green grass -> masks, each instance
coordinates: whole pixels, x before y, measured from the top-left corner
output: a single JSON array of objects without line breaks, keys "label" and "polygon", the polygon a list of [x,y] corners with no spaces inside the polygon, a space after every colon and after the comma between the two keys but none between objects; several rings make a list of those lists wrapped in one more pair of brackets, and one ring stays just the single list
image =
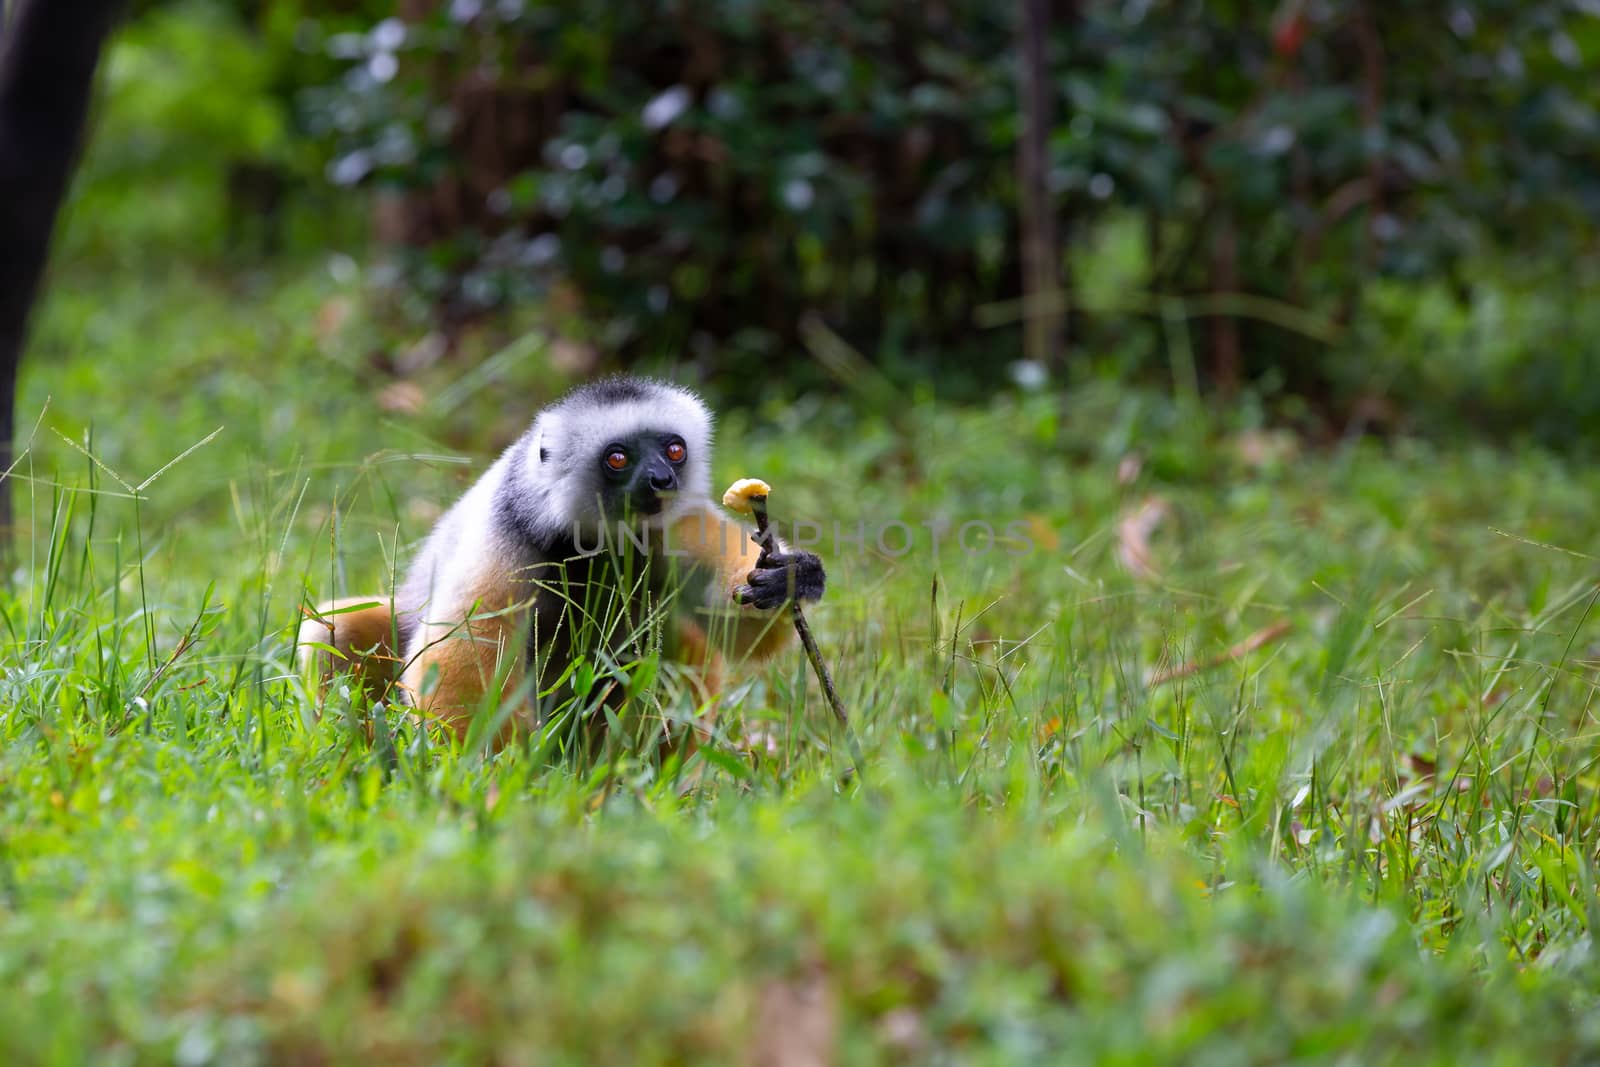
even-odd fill
[{"label": "green grass", "polygon": [[[773,1063],[774,1048],[823,1044],[837,1063],[1242,1062],[1580,1062],[1600,1055],[1591,941],[1600,819],[1595,720],[1600,475],[1538,452],[1362,443],[1247,462],[1248,430],[1160,398],[1098,386],[956,411],[927,395],[894,406],[775,396],[768,410],[723,418],[716,483],[758,473],[778,486],[774,512],[822,520],[831,591],[811,614],[864,751],[862,784],[840,785],[848,753],[797,650],[750,677],[709,753],[676,767],[618,744],[588,763],[515,747],[490,758],[427,743],[400,714],[379,712],[389,743],[367,741],[368,709],[336,692],[319,712],[289,664],[302,599],[382,587],[397,555],[562,383],[527,349],[473,351],[420,372],[426,405],[414,416],[385,414],[369,353],[396,341],[320,266],[221,282],[180,271],[130,279],[64,271],[40,320],[21,407],[41,423],[13,484],[27,533],[0,614],[9,630],[0,694],[0,1062]],[[965,555],[948,534],[936,555],[923,521],[1024,523],[1037,550]],[[1169,508],[1149,547],[1159,577],[1135,578],[1118,560],[1119,520],[1154,495]],[[899,558],[834,542],[831,525],[891,520],[916,528],[917,549]],[[221,425],[223,431],[134,495],[134,488]],[[1181,679],[1150,686],[1154,672],[1221,660]],[[1243,656],[1226,650],[1262,632],[1279,635]]]}]

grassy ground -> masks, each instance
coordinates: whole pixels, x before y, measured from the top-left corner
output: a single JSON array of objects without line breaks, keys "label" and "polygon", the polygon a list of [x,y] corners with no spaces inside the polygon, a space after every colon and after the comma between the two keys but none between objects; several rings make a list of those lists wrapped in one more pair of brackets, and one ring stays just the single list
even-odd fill
[{"label": "grassy ground", "polygon": [[[786,405],[723,420],[716,484],[757,472],[780,487],[774,509],[821,520],[832,588],[812,617],[856,722],[865,782],[840,786],[847,750],[796,652],[740,687],[721,742],[676,768],[617,747],[587,764],[517,747],[490,758],[429,744],[398,714],[378,711],[380,743],[366,740],[367,708],[337,693],[320,712],[290,668],[292,629],[303,598],[382,585],[394,557],[560,384],[525,347],[418,371],[416,392],[386,390],[346,268],[217,282],[175,271],[111,281],[64,273],[38,327],[22,418],[39,424],[13,487],[30,531],[0,610],[8,630],[0,695],[0,1062],[495,1063],[1582,1062],[1600,1055],[1591,941],[1600,822],[1593,703],[1600,647],[1594,543],[1600,476],[1539,453],[1362,443],[1316,453],[1168,402],[1110,389],[1011,396],[964,412],[927,398]],[[1027,537],[964,553],[953,529],[976,519]],[[874,531],[892,519],[911,526],[911,552],[880,551]]]}]

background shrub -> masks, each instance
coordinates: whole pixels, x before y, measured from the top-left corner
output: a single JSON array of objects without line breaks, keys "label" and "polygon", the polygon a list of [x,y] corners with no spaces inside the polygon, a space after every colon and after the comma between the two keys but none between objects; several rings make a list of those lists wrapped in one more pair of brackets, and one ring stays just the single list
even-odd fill
[{"label": "background shrub", "polygon": [[[659,5],[461,0],[410,4],[340,47],[354,62],[337,86],[310,99],[337,151],[329,175],[385,191],[385,235],[407,247],[403,271],[447,324],[558,289],[557,307],[578,307],[604,349],[623,359],[689,356],[743,378],[796,349],[804,316],[814,313],[898,379],[935,372],[949,393],[994,383],[1018,344],[1014,317],[974,318],[986,303],[1018,297],[1016,14],[1011,6],[963,0],[924,5],[717,0]],[[1600,26],[1585,2],[1473,3],[1423,7],[1288,1],[1275,4],[1057,3],[1047,55],[1057,120],[1049,135],[1049,177],[1078,309],[1070,332],[1080,368],[1113,350],[1118,371],[1168,369],[1171,337],[1146,293],[1196,299],[1191,340],[1201,375],[1228,389],[1245,380],[1344,405],[1383,375],[1339,345],[1374,280],[1441,278],[1470,304],[1474,262],[1536,243],[1553,261],[1593,254],[1590,219],[1600,202],[1594,159],[1597,90],[1584,65],[1600,47]],[[1082,256],[1110,225],[1143,247],[1093,303],[1100,263]],[[1233,292],[1282,303],[1220,313],[1205,299]],[[819,372],[790,360],[783,371],[803,383]]]}]

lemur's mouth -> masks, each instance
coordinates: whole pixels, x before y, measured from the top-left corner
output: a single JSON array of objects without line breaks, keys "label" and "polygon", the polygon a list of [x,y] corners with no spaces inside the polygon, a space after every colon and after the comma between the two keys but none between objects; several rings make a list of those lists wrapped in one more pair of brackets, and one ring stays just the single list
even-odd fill
[{"label": "lemur's mouth", "polygon": [[660,514],[664,509],[667,498],[676,495],[672,493],[657,493],[653,491],[647,491],[636,496],[632,503],[633,514],[644,517],[653,517]]}]

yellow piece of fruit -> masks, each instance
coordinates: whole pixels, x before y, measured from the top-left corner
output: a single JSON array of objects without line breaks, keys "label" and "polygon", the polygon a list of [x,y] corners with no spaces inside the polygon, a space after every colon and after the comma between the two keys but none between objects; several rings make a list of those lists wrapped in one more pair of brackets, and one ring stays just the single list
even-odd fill
[{"label": "yellow piece of fruit", "polygon": [[767,483],[759,479],[747,478],[736,481],[725,491],[722,500],[724,506],[734,511],[749,514],[752,510],[751,500],[757,497],[764,498],[770,495],[771,489]]}]

